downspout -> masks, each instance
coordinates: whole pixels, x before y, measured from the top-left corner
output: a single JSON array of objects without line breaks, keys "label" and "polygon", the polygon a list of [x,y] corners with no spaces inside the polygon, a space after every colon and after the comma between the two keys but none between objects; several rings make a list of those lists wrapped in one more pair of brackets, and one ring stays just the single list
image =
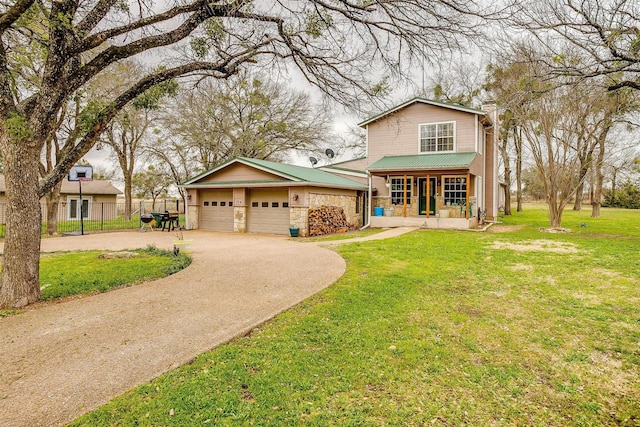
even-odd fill
[{"label": "downspout", "polygon": [[[480,208],[486,212],[487,198],[486,200],[487,194],[486,196],[487,182],[488,180],[486,176],[486,164],[488,156],[487,149],[487,137],[486,133],[489,127],[485,128],[484,126],[482,127],[483,135],[482,141],[483,147],[482,146],[483,154],[483,159],[482,165],[483,163],[482,182],[482,203],[481,207],[478,203],[478,208]],[[477,217],[477,212],[475,214]]]},{"label": "downspout", "polygon": [[360,230],[363,230],[370,227],[371,220],[372,206],[372,179],[371,175],[369,171],[367,171],[368,179],[368,190],[367,211],[367,220],[366,224],[362,227],[361,226]]},{"label": "downspout", "polygon": [[184,206],[185,212],[185,229],[187,230],[191,229],[189,227],[189,215],[188,213],[189,209],[188,207],[190,198],[189,189],[187,189],[187,194],[184,200],[185,202]]}]

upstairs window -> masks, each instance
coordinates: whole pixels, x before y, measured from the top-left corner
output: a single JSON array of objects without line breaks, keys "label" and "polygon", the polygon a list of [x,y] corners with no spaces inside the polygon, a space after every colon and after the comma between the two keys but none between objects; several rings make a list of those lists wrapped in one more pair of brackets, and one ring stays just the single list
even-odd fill
[{"label": "upstairs window", "polygon": [[455,135],[454,128],[455,130],[454,122],[447,122],[443,123],[426,124],[420,125],[420,145],[419,149],[420,153],[445,152],[454,151]]}]

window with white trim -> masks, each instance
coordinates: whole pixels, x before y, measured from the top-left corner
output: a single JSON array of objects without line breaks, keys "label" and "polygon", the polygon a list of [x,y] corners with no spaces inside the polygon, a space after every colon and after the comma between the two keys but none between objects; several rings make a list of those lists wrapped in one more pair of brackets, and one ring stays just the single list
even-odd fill
[{"label": "window with white trim", "polygon": [[424,124],[420,126],[420,140],[419,149],[420,153],[441,152],[447,152],[454,151],[455,143],[455,122],[446,122],[444,123]]},{"label": "window with white trim", "polygon": [[[404,177],[391,177],[390,180],[390,189],[391,203],[395,205],[404,204],[405,190],[405,181]],[[410,203],[411,193],[411,187],[412,177],[407,177],[406,183],[407,183],[406,195],[407,203]]]},{"label": "window with white trim", "polygon": [[467,184],[465,176],[445,176],[443,179],[443,193],[445,205],[454,206],[466,204],[467,192]]},{"label": "window with white trim", "polygon": [[91,196],[86,196],[82,198],[82,203],[81,205],[79,197],[71,196],[67,196],[67,220],[79,220],[81,214],[83,219],[90,219],[91,210],[90,209],[92,198]]}]

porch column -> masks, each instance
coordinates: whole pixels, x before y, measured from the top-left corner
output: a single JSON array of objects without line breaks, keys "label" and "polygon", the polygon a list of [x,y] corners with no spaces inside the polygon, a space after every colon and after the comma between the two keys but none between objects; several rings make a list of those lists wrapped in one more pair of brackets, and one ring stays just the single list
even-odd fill
[{"label": "porch column", "polygon": [[406,217],[407,215],[407,176],[405,173],[404,178],[404,183],[403,202],[404,200],[403,207],[403,216]]},{"label": "porch column", "polygon": [[470,180],[471,174],[467,172],[466,179],[466,199],[465,218],[469,220],[469,211],[470,195],[469,197],[470,189]]},{"label": "porch column", "polygon": [[426,181],[425,185],[426,189],[426,218],[429,218],[430,214],[430,174],[426,174]]}]

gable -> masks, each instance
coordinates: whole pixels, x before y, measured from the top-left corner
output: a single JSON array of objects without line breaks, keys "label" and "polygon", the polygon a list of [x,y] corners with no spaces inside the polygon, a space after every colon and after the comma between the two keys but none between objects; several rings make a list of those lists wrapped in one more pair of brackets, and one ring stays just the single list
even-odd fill
[{"label": "gable", "polygon": [[221,169],[203,177],[195,182],[200,183],[239,182],[268,181],[280,182],[285,180],[283,177],[261,170],[239,162],[235,162],[227,165]]},{"label": "gable", "polygon": [[412,106],[418,105],[429,106],[439,109],[451,112],[455,111],[468,114],[484,116],[487,114],[486,111],[476,109],[458,104],[447,103],[416,97],[368,119],[358,124],[359,126],[364,127],[374,122]]}]

